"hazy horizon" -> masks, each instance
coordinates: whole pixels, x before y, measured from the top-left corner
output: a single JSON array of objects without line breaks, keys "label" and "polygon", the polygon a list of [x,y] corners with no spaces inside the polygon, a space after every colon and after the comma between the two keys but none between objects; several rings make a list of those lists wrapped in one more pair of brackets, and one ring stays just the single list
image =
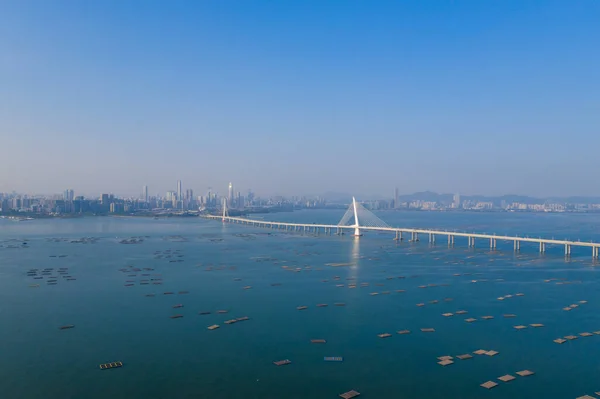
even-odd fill
[{"label": "hazy horizon", "polygon": [[[378,199],[386,200],[393,199],[395,193],[360,193],[348,191],[331,191],[316,193],[312,192],[304,193],[281,194],[276,192],[270,193],[263,193],[252,190],[253,194],[260,198],[285,197],[301,197],[314,198],[319,197],[334,200],[349,199],[355,197],[361,201],[380,200]],[[585,196],[574,194],[570,195],[552,196],[538,196],[516,193],[505,193],[496,195],[492,195],[483,193],[474,193],[444,192],[433,190],[422,190],[424,191],[406,192],[398,192],[399,197],[414,196],[419,196],[419,194],[429,194],[449,196],[453,196],[457,194],[462,198],[476,197],[489,198],[512,197],[525,197],[542,200],[547,199],[554,199],[585,198],[592,199],[600,197],[591,195]],[[141,198],[142,194],[142,190],[138,193],[123,193],[110,191],[100,192],[91,192],[87,193],[74,190],[74,197],[83,196],[87,199],[96,198],[100,198],[104,194],[114,195],[119,198]],[[0,194],[4,193],[8,194],[15,193],[20,195],[37,196],[63,196],[65,190],[53,192],[19,192],[12,190],[8,191],[0,191]],[[148,196],[153,197],[157,196],[164,198],[168,191],[177,192],[172,187],[164,190],[152,191],[149,186]],[[201,196],[206,196],[208,189],[204,190],[183,185],[183,192],[189,188],[193,190],[194,197]],[[211,193],[221,196],[227,196],[227,189],[210,188]],[[248,193],[249,189],[239,189],[234,186],[234,192],[239,192],[244,196]]]},{"label": "hazy horizon", "polygon": [[201,196],[210,188],[224,194],[230,181],[243,194],[250,188],[260,195],[295,195],[334,192],[392,197],[395,186],[402,195],[426,190],[467,195],[600,196],[600,185],[596,184],[600,91],[600,56],[598,52],[600,2],[523,1],[388,2],[334,1],[274,2],[260,1],[198,2],[85,2],[4,1],[0,14],[0,74],[6,78],[0,86],[0,119],[1,145],[0,192],[57,193],[72,188],[77,196],[110,193],[138,197],[144,184],[152,195],[175,189],[177,179]]}]

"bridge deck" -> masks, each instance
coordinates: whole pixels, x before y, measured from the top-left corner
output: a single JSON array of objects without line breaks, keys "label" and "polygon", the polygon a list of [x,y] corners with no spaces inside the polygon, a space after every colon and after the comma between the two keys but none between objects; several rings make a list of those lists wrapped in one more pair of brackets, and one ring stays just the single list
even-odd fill
[{"label": "bridge deck", "polygon": [[[382,227],[375,227],[359,226],[360,230],[369,231],[427,234],[457,237],[462,237],[486,239],[490,239],[504,241],[512,241],[574,246],[585,247],[593,247],[595,250],[595,256],[597,256],[597,248],[600,248],[600,243],[553,239],[511,236],[460,232],[441,230],[410,228]],[[252,224],[257,225],[289,227],[334,229],[347,230],[354,230],[356,226],[346,226],[322,224],[315,224],[293,223],[259,220],[236,217],[226,217],[211,215],[207,215],[206,218],[226,221]]]}]

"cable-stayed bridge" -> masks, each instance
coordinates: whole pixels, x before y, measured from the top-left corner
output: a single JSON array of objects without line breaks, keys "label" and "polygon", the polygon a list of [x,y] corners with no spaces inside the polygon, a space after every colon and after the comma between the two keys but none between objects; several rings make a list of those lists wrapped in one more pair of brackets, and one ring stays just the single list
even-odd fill
[{"label": "cable-stayed bridge", "polygon": [[570,257],[572,247],[586,247],[591,249],[593,259],[598,259],[600,251],[600,243],[527,237],[483,234],[430,229],[391,227],[353,198],[352,203],[337,225],[297,223],[257,220],[248,218],[228,216],[226,199],[223,203],[223,215],[207,215],[203,217],[210,219],[221,219],[223,223],[234,223],[290,231],[319,234],[344,234],[351,231],[356,238],[362,236],[362,232],[388,232],[395,235],[395,240],[400,241],[404,240],[404,234],[410,235],[410,242],[420,241],[420,235],[427,236],[429,243],[434,244],[439,237],[447,238],[448,245],[453,247],[456,237],[462,237],[467,238],[469,247],[475,247],[476,239],[489,241],[489,248],[494,250],[497,246],[497,241],[513,242],[514,251],[519,251],[522,243],[533,243],[539,245],[539,253],[545,253],[547,245],[555,245],[564,246],[565,256]]}]

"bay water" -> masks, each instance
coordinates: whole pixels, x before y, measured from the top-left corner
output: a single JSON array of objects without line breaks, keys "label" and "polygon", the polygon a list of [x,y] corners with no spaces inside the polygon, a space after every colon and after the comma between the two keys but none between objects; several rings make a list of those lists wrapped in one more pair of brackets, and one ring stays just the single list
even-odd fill
[{"label": "bay water", "polygon": [[[564,248],[550,247],[541,255],[536,245],[523,244],[520,253],[513,253],[512,242],[499,242],[495,252],[481,239],[473,249],[459,238],[450,249],[444,236],[431,246],[423,235],[420,242],[395,242],[390,234],[368,233],[357,239],[350,236],[311,235],[228,224],[196,218],[142,218],[88,217],[17,222],[0,219],[0,398],[333,398],[354,388],[366,398],[523,398],[527,397],[572,398],[600,391],[596,351],[600,346],[600,334],[558,344],[552,340],[569,335],[600,330],[600,275],[588,249],[574,248],[570,259],[564,259]],[[393,226],[431,228],[600,241],[600,215],[580,214],[381,212],[377,215]],[[261,215],[266,220],[336,224],[344,211],[315,210]],[[473,358],[442,367],[437,357],[471,353]],[[122,360],[123,368],[101,370],[98,365]],[[490,379],[500,385],[489,391],[479,386]],[[507,373],[518,378],[506,384],[496,379]],[[498,351],[496,356],[472,354],[479,349]],[[324,356],[343,356],[343,362],[324,362]],[[228,325],[224,321],[245,316],[250,319]],[[273,361],[290,359],[292,364],[277,367]],[[519,377],[516,371],[533,370],[533,376]],[[326,339],[325,344],[311,344],[310,339]],[[123,239],[136,239],[133,244],[120,243]],[[434,328],[435,332],[421,332],[420,328]],[[391,333],[391,338],[378,338],[382,333]],[[71,324],[76,327],[63,330],[58,327]],[[569,312],[562,308],[579,303]],[[396,332],[407,329],[412,333],[401,335]]]}]

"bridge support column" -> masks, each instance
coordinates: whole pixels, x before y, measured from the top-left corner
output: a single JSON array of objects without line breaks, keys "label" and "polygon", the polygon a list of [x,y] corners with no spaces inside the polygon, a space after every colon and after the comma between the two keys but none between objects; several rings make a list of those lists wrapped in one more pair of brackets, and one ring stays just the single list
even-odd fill
[{"label": "bridge support column", "polygon": [[399,235],[399,231],[396,231],[396,234],[394,239],[395,241],[399,241],[400,240]]},{"label": "bridge support column", "polygon": [[520,251],[520,242],[519,240],[515,240],[514,243],[514,251],[516,252]]},{"label": "bridge support column", "polygon": [[435,244],[435,234],[431,233],[429,233],[429,241],[431,244]]},{"label": "bridge support column", "polygon": [[545,244],[544,242],[540,242],[540,248],[539,246],[540,253],[545,253]]},{"label": "bridge support column", "polygon": [[448,235],[448,246],[453,246],[454,244],[454,236],[452,235]]},{"label": "bridge support column", "polygon": [[496,250],[496,239],[494,238],[490,238],[490,249],[494,250],[495,248]]},{"label": "bridge support column", "polygon": [[599,248],[595,246],[593,247],[592,248],[592,255],[593,259],[598,259],[599,255]]},{"label": "bridge support column", "polygon": [[469,247],[475,247],[475,238],[471,236],[469,236]]},{"label": "bridge support column", "polygon": [[571,245],[569,244],[565,244],[565,256],[568,257],[571,255]]}]

